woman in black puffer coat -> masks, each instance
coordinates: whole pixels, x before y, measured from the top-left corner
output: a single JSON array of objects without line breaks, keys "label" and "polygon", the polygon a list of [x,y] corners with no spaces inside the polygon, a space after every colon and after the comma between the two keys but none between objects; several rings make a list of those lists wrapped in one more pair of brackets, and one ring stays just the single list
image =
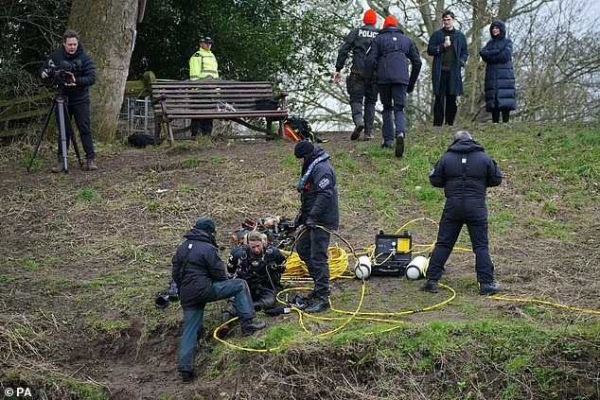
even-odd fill
[{"label": "woman in black puffer coat", "polygon": [[492,113],[492,119],[494,123],[498,123],[502,112],[502,122],[509,122],[510,111],[516,109],[516,94],[514,70],[512,62],[512,41],[506,37],[506,28],[504,22],[497,20],[492,23],[490,27],[491,39],[480,52],[481,57],[486,63],[485,90],[486,110]]}]

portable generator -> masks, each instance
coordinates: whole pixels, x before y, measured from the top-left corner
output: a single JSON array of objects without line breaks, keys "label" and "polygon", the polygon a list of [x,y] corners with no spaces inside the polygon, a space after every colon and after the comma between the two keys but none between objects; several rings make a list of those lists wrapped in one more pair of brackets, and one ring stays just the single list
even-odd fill
[{"label": "portable generator", "polygon": [[385,234],[381,230],[375,241],[375,252],[374,261],[371,270],[371,274],[375,276],[404,276],[406,269],[412,258],[412,237],[409,231],[405,231],[401,234]]}]

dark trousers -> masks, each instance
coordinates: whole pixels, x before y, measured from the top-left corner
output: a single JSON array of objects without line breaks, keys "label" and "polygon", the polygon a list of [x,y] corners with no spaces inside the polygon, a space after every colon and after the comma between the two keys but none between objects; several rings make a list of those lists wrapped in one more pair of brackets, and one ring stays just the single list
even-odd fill
[{"label": "dark trousers", "polygon": [[274,306],[276,302],[276,293],[274,289],[260,285],[250,289],[253,302],[254,310],[262,310],[270,308]]},{"label": "dark trousers", "polygon": [[[346,80],[347,91],[349,95],[353,123],[357,126],[364,125],[366,133],[372,133],[375,114],[375,107],[377,100],[377,85],[373,80],[365,78],[358,74],[351,73]],[[364,117],[363,114],[363,107],[364,109]]]},{"label": "dark trousers", "polygon": [[389,142],[393,141],[395,137],[406,133],[406,121],[404,112],[404,108],[407,88],[407,85],[399,84],[380,84],[379,86],[380,98],[383,105],[383,137],[385,142]]},{"label": "dark trousers", "polygon": [[451,76],[449,71],[442,71],[440,81],[440,87],[439,94],[435,95],[434,108],[434,126],[442,126],[445,119],[446,125],[453,125],[457,111],[457,94],[449,94],[451,84],[450,83]]},{"label": "dark trousers", "polygon": [[489,252],[487,211],[485,200],[481,199],[476,200],[457,198],[448,198],[446,202],[440,223],[437,241],[431,257],[426,277],[431,280],[439,280],[443,273],[445,264],[458,238],[463,224],[467,226],[474,254],[475,252],[477,280],[481,283],[491,283],[493,279],[494,267]]},{"label": "dark trousers", "polygon": [[307,265],[309,273],[315,284],[314,293],[317,297],[324,299],[328,298],[330,293],[329,282],[330,276],[328,262],[328,250],[330,239],[330,233],[318,228],[309,228],[302,233],[296,244],[296,249],[302,261]]},{"label": "dark trousers", "polygon": [[[194,360],[197,350],[199,333],[202,331],[204,309],[204,305],[196,307],[187,307],[183,309],[184,318],[183,325],[183,332],[180,340],[179,359],[179,371],[193,371]],[[234,304],[241,321],[254,318],[255,313],[248,286],[245,280],[239,279],[230,279],[230,280],[214,282],[212,285],[211,290],[206,300],[207,303],[234,297]]]},{"label": "dark trousers", "polygon": [[[248,284],[254,309],[257,311],[266,309],[271,308],[276,304],[276,290],[270,287],[260,284],[255,284],[249,281],[246,281]],[[231,307],[227,311],[228,313],[238,317],[239,314],[234,303],[232,301]]]},{"label": "dark trousers", "polygon": [[509,122],[510,116],[510,110],[504,110],[494,109],[490,112],[492,113],[492,119],[493,123],[499,123],[500,119],[500,112],[502,115],[502,121],[505,123]]},{"label": "dark trousers", "polygon": [[200,120],[191,120],[191,133],[193,138],[199,134],[204,136],[212,134],[213,126],[213,119],[202,119]]},{"label": "dark trousers", "polygon": [[[74,134],[71,123],[72,116],[74,119],[79,132],[84,152],[88,160],[95,160],[95,153],[91,130],[90,113],[90,104],[89,100],[81,103],[75,104],[64,103],[67,105],[65,112],[65,129],[67,149],[68,150],[71,140],[72,135]],[[58,149],[57,153],[59,160],[62,158],[60,133],[58,139]],[[57,126],[59,127],[59,121],[58,110],[54,113],[56,114]]]}]

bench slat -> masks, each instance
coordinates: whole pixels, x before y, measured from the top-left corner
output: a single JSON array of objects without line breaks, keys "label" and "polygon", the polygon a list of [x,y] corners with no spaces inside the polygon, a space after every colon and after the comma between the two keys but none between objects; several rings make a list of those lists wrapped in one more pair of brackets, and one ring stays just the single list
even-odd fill
[{"label": "bench slat", "polygon": [[168,112],[168,117],[172,119],[177,118],[177,119],[186,118],[206,118],[221,119],[225,118],[248,117],[287,117],[288,114],[286,110],[262,111],[225,112],[194,112],[187,110],[183,110],[175,112]]},{"label": "bench slat", "polygon": [[272,84],[270,82],[260,81],[244,81],[214,80],[198,80],[190,81],[192,80],[172,81],[162,81],[158,80],[158,81],[152,83],[152,87],[165,86],[206,86],[211,85],[234,86],[266,86],[272,87]]},{"label": "bench slat", "polygon": [[235,98],[250,98],[248,99],[256,98],[258,99],[271,98],[273,97],[272,93],[267,92],[261,93],[222,93],[208,92],[202,93],[184,92],[179,93],[159,93],[153,96],[153,98],[158,100],[162,96],[166,97],[167,101],[171,98],[182,99],[201,98],[206,97],[218,99]]},{"label": "bench slat", "polygon": [[[232,108],[236,110],[243,110],[266,111],[277,111],[277,109],[275,108],[266,109],[262,110],[258,110],[254,104],[233,104],[227,102],[228,106],[216,106],[212,103],[202,104],[191,104],[188,103],[175,106],[173,105],[169,106],[168,104],[166,107],[168,113],[174,110],[190,109],[191,110],[231,110]],[[160,105],[154,106],[155,111],[161,109]]]},{"label": "bench slat", "polygon": [[261,86],[231,86],[209,85],[203,85],[201,86],[153,86],[152,91],[161,90],[169,91],[186,90],[210,90],[233,91],[264,90],[273,91],[272,87],[267,85]]}]

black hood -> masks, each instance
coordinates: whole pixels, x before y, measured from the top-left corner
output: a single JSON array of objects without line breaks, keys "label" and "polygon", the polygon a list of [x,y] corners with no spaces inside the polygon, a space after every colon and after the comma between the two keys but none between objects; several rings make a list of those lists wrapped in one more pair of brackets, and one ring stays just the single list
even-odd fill
[{"label": "black hood", "polygon": [[195,228],[192,228],[189,232],[184,235],[184,239],[185,238],[189,240],[193,240],[205,242],[209,243],[217,247],[216,240],[213,234],[206,231]]},{"label": "black hood", "polygon": [[475,141],[471,139],[457,139],[449,146],[448,151],[458,153],[468,153],[480,151],[484,151],[484,147]]},{"label": "black hood", "polygon": [[304,158],[304,160],[302,168],[302,175],[304,174],[312,162],[316,159],[324,154],[326,154],[325,150],[315,145],[315,149],[313,151],[308,157]]},{"label": "black hood", "polygon": [[[506,35],[506,27],[504,22],[500,20],[495,20],[490,26],[489,30],[490,32],[490,36],[494,39],[503,39]],[[492,34],[492,29],[497,26],[500,30],[500,35],[496,37],[495,38]]]}]

